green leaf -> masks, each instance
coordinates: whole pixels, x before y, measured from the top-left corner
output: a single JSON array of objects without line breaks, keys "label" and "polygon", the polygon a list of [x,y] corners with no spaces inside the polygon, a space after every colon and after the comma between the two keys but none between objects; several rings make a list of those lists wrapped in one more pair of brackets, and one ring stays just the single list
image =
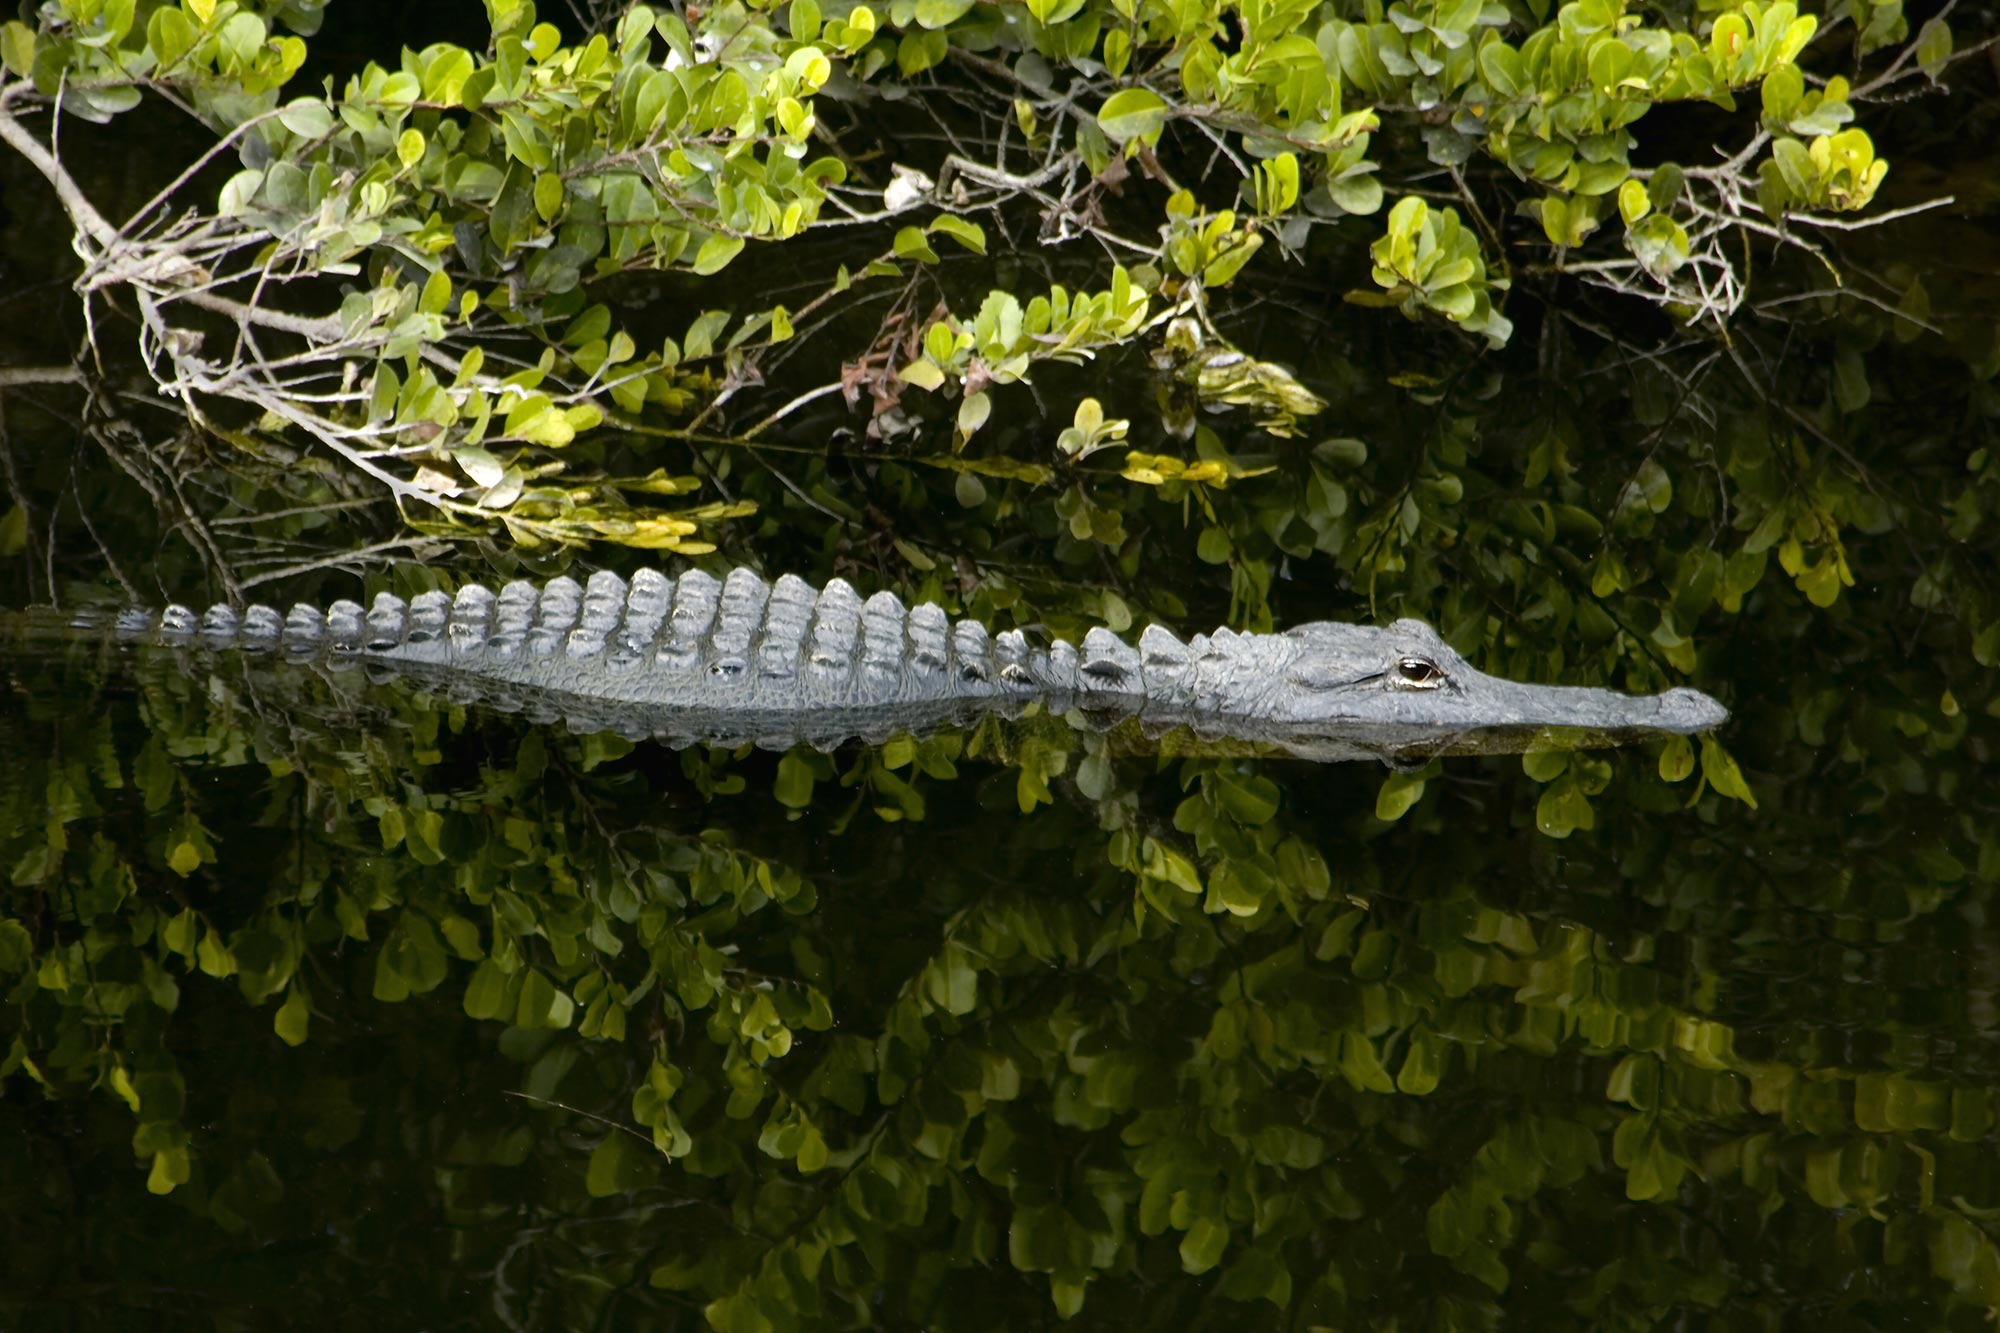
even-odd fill
[{"label": "green leaf", "polygon": [[898,231],[893,241],[893,251],[897,258],[914,259],[929,263],[938,263],[938,256],[929,243],[924,230],[914,226],[905,226]]},{"label": "green leaf", "polygon": [[1637,179],[1628,179],[1619,187],[1617,198],[1620,214],[1628,227],[1639,220],[1652,210],[1652,203],[1646,187]]},{"label": "green leaf", "polygon": [[452,286],[450,278],[442,269],[428,276],[419,298],[418,309],[425,314],[440,314],[446,309],[450,301]]},{"label": "green leaf", "polygon": [[288,131],[305,139],[319,139],[331,133],[336,122],[331,111],[324,102],[309,98],[300,98],[286,105],[279,113],[279,121]]},{"label": "green leaf", "polygon": [[1228,1246],[1229,1232],[1226,1224],[1203,1215],[1193,1220],[1181,1242],[1179,1249],[1183,1270],[1191,1274],[1204,1273],[1215,1267]]},{"label": "green leaf", "polygon": [[961,947],[950,945],[945,950],[938,964],[941,974],[933,988],[933,995],[947,1012],[960,1016],[970,1013],[977,1003],[978,974]]},{"label": "green leaf", "polygon": [[[961,402],[955,419],[960,436],[967,438],[976,433],[989,418],[991,410],[991,402],[987,393],[982,392],[967,395]],[[971,474],[960,474],[965,477]]]},{"label": "green leaf", "polygon": [[374,999],[386,1003],[399,1003],[408,998],[411,992],[408,980],[399,969],[397,962],[398,949],[386,945],[376,951],[371,995]]},{"label": "green leaf", "polygon": [[942,370],[933,363],[926,360],[919,360],[902,367],[897,373],[899,378],[908,384],[926,390],[937,390],[945,381],[945,376]]},{"label": "green leaf", "polygon": [[1503,41],[1495,39],[1488,41],[1480,47],[1477,62],[1481,73],[1489,87],[1502,98],[1511,98],[1519,94],[1528,79],[1520,53]]},{"label": "green leaf", "polygon": [[773,796],[788,809],[803,810],[811,804],[815,776],[811,763],[796,753],[788,753],[779,760]]},{"label": "green leaf", "polygon": [[950,324],[943,320],[933,322],[926,331],[924,339],[924,352],[930,360],[942,366],[952,361],[958,348],[958,336]]},{"label": "green leaf", "polygon": [[161,929],[161,941],[168,950],[191,959],[199,934],[199,918],[191,908],[184,908],[181,912],[169,919]]},{"label": "green leaf", "polygon": [[1954,51],[1954,39],[1949,24],[1941,17],[1932,17],[1920,29],[1916,43],[1916,57],[1921,70],[1934,82],[1938,82]]},{"label": "green leaf", "polygon": [[713,354],[714,341],[727,326],[730,316],[727,310],[711,310],[703,313],[692,322],[683,341],[685,357],[690,360],[706,357]]},{"label": "green leaf", "polygon": [[1204,286],[1218,289],[1234,278],[1263,245],[1262,235],[1252,234],[1223,250],[1205,265],[1201,275]]},{"label": "green leaf", "polygon": [[1571,756],[1569,752],[1561,750],[1526,752],[1522,757],[1523,773],[1539,784],[1546,784],[1555,780],[1569,769]]},{"label": "green leaf", "polygon": [[587,1193],[593,1198],[602,1198],[635,1190],[645,1185],[652,1154],[630,1135],[620,1132],[611,1132],[592,1150],[585,1179]]},{"label": "green leaf", "polygon": [[1427,1028],[1419,1027],[1413,1033],[1401,1068],[1396,1079],[1397,1090],[1410,1095],[1422,1096],[1434,1091],[1439,1083],[1446,1048],[1442,1040]]},{"label": "green leaf", "polygon": [[1704,779],[1720,795],[1743,802],[1754,810],[1758,803],[1735,761],[1721,745],[1711,737],[1703,737],[1701,744],[1701,766]]},{"label": "green leaf", "polygon": [[1545,234],[1552,243],[1559,246],[1565,246],[1573,243],[1571,238],[1573,231],[1569,201],[1559,196],[1549,196],[1540,201],[1540,217]]},{"label": "green leaf", "polygon": [[515,404],[509,411],[503,426],[503,434],[550,448],[560,448],[571,442],[575,433],[564,413],[554,407],[546,395],[532,394]]},{"label": "green leaf", "polygon": [[530,236],[531,221],[534,217],[531,183],[533,172],[521,163],[513,162],[509,166],[492,207],[489,224],[489,235],[504,255]]},{"label": "green leaf", "polygon": [[943,31],[905,31],[897,45],[896,56],[898,68],[906,76],[913,76],[940,63],[949,49],[948,37]]},{"label": "green leaf", "polygon": [[211,928],[204,932],[196,957],[197,965],[203,973],[219,979],[234,975],[237,970],[236,960],[218,931]]},{"label": "green leaf", "polygon": [[1384,197],[1384,190],[1378,177],[1373,174],[1361,174],[1337,178],[1327,183],[1327,189],[1334,202],[1347,213],[1364,216],[1371,215],[1380,210]]},{"label": "green leaf", "polygon": [[702,276],[712,275],[728,265],[745,247],[744,238],[712,234],[700,245],[692,270]]},{"label": "green leaf", "polygon": [[1399,819],[1418,803],[1424,792],[1426,779],[1420,774],[1394,773],[1385,779],[1378,793],[1375,808],[1375,817],[1385,822],[1393,822]]},{"label": "green leaf", "polygon": [[492,959],[488,958],[476,967],[468,984],[463,1003],[464,1012],[473,1019],[492,1019],[500,1016],[504,1008],[508,982],[508,977]]},{"label": "green leaf", "polygon": [[506,468],[491,452],[477,446],[464,445],[452,451],[453,460],[477,486],[488,488],[498,485],[506,475]]},{"label": "green leaf", "polygon": [[[1366,1033],[1351,1029],[1341,1033],[1339,1067],[1342,1075],[1356,1090],[1391,1094],[1396,1088],[1381,1060],[1380,1055]],[[1354,970],[1358,978],[1362,974],[1364,964],[1358,952]]]},{"label": "green leaf", "polygon": [[170,70],[184,59],[200,39],[200,34],[181,9],[173,7],[163,7],[154,11],[147,26],[147,45],[160,70]]},{"label": "green leaf", "polygon": [[1762,107],[1768,122],[1773,125],[1782,125],[1788,120],[1803,98],[1805,89],[1803,74],[1795,65],[1784,65],[1773,71],[1765,78],[1761,91]]},{"label": "green leaf", "polygon": [[177,874],[184,878],[192,874],[202,863],[203,859],[199,845],[192,837],[184,836],[174,842],[169,851],[168,858],[169,867]]},{"label": "green leaf", "polygon": [[11,20],[0,26],[0,61],[11,74],[24,79],[32,77],[36,48],[36,36],[34,30],[18,20]]},{"label": "green leaf", "polygon": [[1108,98],[1097,114],[1098,124],[1108,138],[1119,144],[1135,138],[1149,139],[1157,135],[1167,119],[1168,105],[1158,94],[1143,88],[1126,88]]},{"label": "green leaf", "polygon": [[2000,664],[2000,620],[1988,625],[1974,637],[1973,652],[1975,660],[1982,666],[1992,667]]},{"label": "green leaf", "polygon": [[277,1036],[289,1046],[296,1047],[303,1044],[307,1039],[310,1014],[304,994],[294,986],[276,1012],[273,1025]]},{"label": "green leaf", "polygon": [[1572,774],[1568,774],[1543,790],[1537,804],[1536,815],[1537,826],[1544,834],[1558,839],[1567,838],[1573,831],[1594,829],[1594,812],[1588,798]]},{"label": "green leaf", "polygon": [[551,981],[538,969],[530,967],[523,974],[514,1017],[516,1026],[532,1029],[549,1025],[546,1021],[555,1002],[556,989]]},{"label": "green leaf", "polygon": [[920,27],[927,29],[940,29],[947,26],[971,10],[974,0],[916,0],[913,13],[915,20]]},{"label": "green leaf", "polygon": [[975,254],[984,255],[986,251],[986,239],[984,231],[978,224],[951,214],[941,214],[928,224],[927,230],[936,233],[942,233],[951,237],[966,249]]},{"label": "green leaf", "polygon": [[533,198],[537,214],[544,222],[553,221],[561,211],[565,196],[565,188],[561,177],[554,172],[544,172],[536,177],[533,192]]},{"label": "green leaf", "polygon": [[220,53],[225,61],[241,66],[249,66],[253,64],[268,35],[264,21],[254,13],[238,12],[227,19],[216,34]]},{"label": "green leaf", "polygon": [[1668,740],[1661,752],[1658,762],[1658,771],[1662,780],[1672,783],[1683,781],[1693,773],[1695,760],[1692,742],[1685,736],[1675,736]]},{"label": "green leaf", "polygon": [[1626,238],[1627,247],[1648,271],[1661,278],[1669,277],[1686,263],[1690,254],[1689,238],[1679,221],[1664,214],[1652,214],[1629,229]]},{"label": "green leaf", "polygon": [[191,1175],[189,1154],[184,1147],[155,1152],[147,1183],[148,1192],[158,1195],[166,1195],[178,1186],[187,1182]]}]

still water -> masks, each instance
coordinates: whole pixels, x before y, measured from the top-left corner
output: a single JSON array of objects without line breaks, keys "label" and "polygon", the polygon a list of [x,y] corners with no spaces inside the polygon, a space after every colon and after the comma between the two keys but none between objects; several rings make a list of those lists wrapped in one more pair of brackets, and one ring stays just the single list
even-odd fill
[{"label": "still water", "polygon": [[602,1327],[1018,1326],[1071,1310],[1087,1326],[1777,1327],[1810,1313],[1848,1328],[1974,1326],[1995,1289],[1996,946],[1990,733],[1959,717],[1888,707],[1852,627],[1831,678],[1744,686],[1769,648],[1723,653],[1701,682],[1737,697],[1730,730],[1755,807],[1674,771],[1670,748],[1443,760],[1415,774],[1286,760],[1164,758],[974,732],[822,754],[658,748],[456,708],[390,686],[97,646],[10,654],[0,729],[6,898],[5,1301],[9,1327],[204,1326]]}]

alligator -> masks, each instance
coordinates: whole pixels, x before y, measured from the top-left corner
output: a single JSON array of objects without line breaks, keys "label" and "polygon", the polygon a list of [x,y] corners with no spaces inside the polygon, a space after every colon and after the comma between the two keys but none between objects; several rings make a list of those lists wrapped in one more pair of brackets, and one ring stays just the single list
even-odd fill
[{"label": "alligator", "polygon": [[421,594],[408,601],[383,592],[366,608],[351,599],[282,613],[268,606],[140,609],[71,618],[70,626],[110,631],[120,641],[186,650],[226,650],[410,680],[449,699],[678,746],[699,743],[834,747],[1044,711],[1105,730],[1130,722],[1151,739],[1174,733],[1315,760],[1377,758],[1401,767],[1440,754],[1613,743],[1653,734],[1690,734],[1718,727],[1729,715],[1719,703],[1690,687],[1639,697],[1602,689],[1519,684],[1476,671],[1424,622],[1405,618],[1383,627],[1316,621],[1275,634],[1218,631],[1184,640],[1154,624],[1132,644],[1105,628],[1035,647],[1018,628],[995,635],[928,602],[910,608],[885,591],[865,599],[838,577],[819,589],[791,574],[771,581],[740,567],[721,580],[703,572],[593,573],[583,585],[567,577]]}]

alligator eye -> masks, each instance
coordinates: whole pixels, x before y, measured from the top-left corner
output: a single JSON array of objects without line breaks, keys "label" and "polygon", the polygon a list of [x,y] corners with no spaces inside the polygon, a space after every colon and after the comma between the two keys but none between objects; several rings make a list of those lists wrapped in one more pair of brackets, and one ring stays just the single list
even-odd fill
[{"label": "alligator eye", "polygon": [[1411,687],[1425,689],[1437,688],[1445,683],[1445,673],[1435,664],[1420,657],[1404,657],[1396,663],[1395,671],[1399,682]]}]

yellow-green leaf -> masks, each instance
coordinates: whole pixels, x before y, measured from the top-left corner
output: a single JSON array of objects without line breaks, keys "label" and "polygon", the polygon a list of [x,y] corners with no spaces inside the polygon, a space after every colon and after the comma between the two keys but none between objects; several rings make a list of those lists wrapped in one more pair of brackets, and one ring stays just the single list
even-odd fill
[{"label": "yellow-green leaf", "polygon": [[190,1165],[188,1153],[184,1147],[155,1153],[147,1182],[148,1191],[157,1195],[166,1195],[189,1179]]},{"label": "yellow-green leaf", "polygon": [[452,288],[451,280],[444,271],[440,270],[431,274],[426,281],[419,299],[419,311],[428,314],[441,314],[449,304]]},{"label": "yellow-green leaf", "polygon": [[303,993],[294,987],[275,1014],[273,1026],[277,1036],[289,1046],[297,1047],[307,1040],[309,1021],[309,1009]]},{"label": "yellow-green leaf", "polygon": [[1692,774],[1695,764],[1694,750],[1691,741],[1686,736],[1677,736],[1670,739],[1662,749],[1658,762],[1659,775],[1665,781],[1672,783],[1683,781]]},{"label": "yellow-green leaf", "polygon": [[1390,775],[1379,790],[1375,810],[1376,817],[1386,822],[1393,822],[1399,819],[1422,798],[1426,780],[1418,774],[1395,773]]},{"label": "yellow-green leaf", "polygon": [[930,263],[938,263],[938,256],[928,241],[924,231],[914,226],[907,226],[900,229],[894,238],[893,251],[898,258],[911,258]]},{"label": "yellow-green leaf", "polygon": [[175,844],[169,852],[168,864],[178,875],[185,877],[192,874],[202,863],[200,851],[192,840],[183,839]]},{"label": "yellow-green leaf", "polygon": [[36,43],[35,33],[24,22],[10,21],[0,26],[0,60],[9,72],[18,77],[27,78],[32,74]]},{"label": "yellow-green leaf", "polygon": [[1646,188],[1638,179],[1628,179],[1619,187],[1617,198],[1620,214],[1628,226],[1638,221],[1651,211],[1652,205]]},{"label": "yellow-green leaf", "polygon": [[1098,124],[1106,136],[1115,142],[1121,143],[1136,138],[1156,136],[1167,119],[1168,105],[1158,94],[1143,88],[1126,88],[1112,95],[1098,111]]},{"label": "yellow-green leaf", "polygon": [[968,438],[978,430],[990,416],[991,404],[989,396],[983,392],[970,394],[962,401],[958,410],[956,424],[960,435]]},{"label": "yellow-green leaf", "polygon": [[929,231],[948,235],[972,253],[982,255],[986,254],[986,238],[983,229],[977,224],[951,214],[942,214],[927,225]]},{"label": "yellow-green leaf", "polygon": [[534,201],[537,213],[543,221],[553,221],[561,210],[565,195],[565,188],[561,177],[553,172],[546,172],[538,175],[534,187]]},{"label": "yellow-green leaf", "polygon": [[902,367],[898,372],[898,377],[906,383],[925,390],[935,390],[945,382],[945,376],[941,369],[933,363],[925,360],[919,360]]},{"label": "yellow-green leaf", "polygon": [[1704,737],[1701,746],[1701,766],[1704,779],[1721,795],[1741,801],[1753,809],[1757,809],[1757,801],[1732,756],[1715,739]]},{"label": "yellow-green leaf", "polygon": [[714,274],[729,264],[744,248],[745,242],[742,238],[715,234],[708,237],[699,248],[692,270],[699,275],[706,276]]}]

